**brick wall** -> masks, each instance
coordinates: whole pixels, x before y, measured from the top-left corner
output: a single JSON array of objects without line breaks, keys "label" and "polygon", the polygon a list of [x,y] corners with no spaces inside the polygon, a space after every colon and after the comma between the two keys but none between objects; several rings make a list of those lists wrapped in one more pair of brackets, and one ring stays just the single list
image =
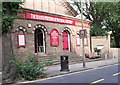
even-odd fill
[{"label": "brick wall", "polygon": [[[83,55],[81,54],[82,52],[82,41],[80,45],[81,46],[76,46],[76,37],[78,36],[77,33],[81,28],[81,27],[70,25],[56,23],[48,22],[39,21],[29,20],[27,20],[18,19],[14,20],[15,23],[19,23],[18,25],[14,24],[14,28],[13,31],[16,31],[14,30],[18,29],[19,26],[24,26],[22,27],[26,28],[28,33],[24,33],[26,34],[26,47],[18,47],[17,34],[19,33],[15,32],[13,32],[12,35],[12,40],[14,51],[15,54],[18,55],[23,55],[29,52],[35,53],[34,38],[34,33],[31,32],[35,31],[33,29],[33,27],[34,29],[37,24],[41,24],[45,26],[47,30],[47,33],[45,33],[45,40],[46,54],[55,54],[53,53],[57,54],[57,53],[59,54],[64,52],[63,49],[62,39],[62,35],[61,35],[63,31],[66,28],[64,27],[68,27],[70,31],[70,44],[71,52],[74,52],[78,54],[79,55]],[[60,45],[58,47],[54,47],[50,46],[50,33],[52,29],[57,29],[60,35],[59,36]],[[90,48],[89,50],[89,36],[88,37],[88,44],[86,47],[85,45],[86,52],[89,52]],[[30,23],[32,27],[28,28],[27,25],[29,23]],[[89,29],[87,29],[87,30],[89,34]],[[32,34],[27,34],[30,33]]]}]

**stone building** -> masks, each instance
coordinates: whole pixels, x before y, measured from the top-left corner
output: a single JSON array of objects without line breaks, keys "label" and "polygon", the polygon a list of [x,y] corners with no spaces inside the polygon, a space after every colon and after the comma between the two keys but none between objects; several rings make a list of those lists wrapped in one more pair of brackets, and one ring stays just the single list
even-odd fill
[{"label": "stone building", "polygon": [[[67,52],[68,53],[74,53],[80,56],[82,55],[82,42],[78,34],[80,29],[82,29],[82,27],[81,20],[74,17],[78,14],[77,13],[72,7],[69,3],[65,2],[61,2],[57,3],[57,2],[54,3],[50,2],[46,2],[48,3],[40,2],[43,4],[36,5],[38,4],[37,0],[36,2],[32,2],[30,3],[26,2],[24,6],[19,10],[23,10],[17,14],[20,15],[22,15],[21,18],[18,18],[14,20],[14,28],[12,31],[12,40],[14,52],[15,55],[23,55],[29,52],[35,53],[39,53],[42,55],[64,54]],[[90,33],[89,35],[90,27],[90,22],[88,21],[83,21],[84,29],[88,30],[87,31],[87,38],[85,38],[85,50],[88,54],[90,51]]]},{"label": "stone building", "polygon": [[64,1],[65,0],[24,0],[26,1],[23,5],[23,7],[33,9],[47,12],[52,13],[66,15],[75,17],[77,14],[77,13],[69,3]]}]

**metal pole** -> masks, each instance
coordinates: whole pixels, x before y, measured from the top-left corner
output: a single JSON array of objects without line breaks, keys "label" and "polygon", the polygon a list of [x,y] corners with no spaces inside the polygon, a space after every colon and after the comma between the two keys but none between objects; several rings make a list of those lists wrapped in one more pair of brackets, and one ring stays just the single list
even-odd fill
[{"label": "metal pole", "polygon": [[[86,65],[85,62],[86,64],[85,55],[85,51],[84,42],[84,38],[82,38],[82,50],[83,62],[83,66],[85,69]],[[83,9],[82,8],[83,8],[82,4],[83,6],[82,1],[83,0],[81,0],[81,16],[82,24],[81,22],[82,26],[82,30],[83,28]]]}]

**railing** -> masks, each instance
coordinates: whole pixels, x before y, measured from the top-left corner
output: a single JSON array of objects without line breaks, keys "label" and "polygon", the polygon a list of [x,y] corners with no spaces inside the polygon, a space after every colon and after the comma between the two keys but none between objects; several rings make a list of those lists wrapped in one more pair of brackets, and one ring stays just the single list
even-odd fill
[{"label": "railing", "polygon": [[38,46],[38,52],[44,52],[44,46]]}]

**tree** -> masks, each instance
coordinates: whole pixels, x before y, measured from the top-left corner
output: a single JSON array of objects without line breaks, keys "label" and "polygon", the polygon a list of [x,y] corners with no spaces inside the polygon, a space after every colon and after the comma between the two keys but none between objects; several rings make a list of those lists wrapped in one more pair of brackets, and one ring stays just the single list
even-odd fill
[{"label": "tree", "polygon": [[18,11],[20,11],[18,9],[20,8],[20,4],[24,3],[22,2],[3,2],[2,5],[2,31],[3,33],[8,32],[12,29],[13,22],[14,18],[17,18],[17,16],[16,16]]},{"label": "tree", "polygon": [[[91,21],[92,21],[91,28],[91,35],[95,36],[99,35],[102,36],[100,35],[105,35],[106,33],[104,29],[100,29],[103,27],[103,23],[102,23],[106,17],[109,10],[110,10],[110,6],[109,3],[105,2],[89,2],[91,3],[86,2],[84,3],[82,4],[84,4],[83,9],[83,14],[86,18],[87,19]],[[73,5],[75,5],[80,13],[81,13],[81,4],[80,3],[82,2],[73,2]]]},{"label": "tree", "polygon": [[[120,47],[120,44],[118,44],[118,40],[120,43],[119,39],[120,40],[118,36],[119,36],[118,30],[120,30],[120,19],[119,14],[120,16],[119,12],[120,14],[119,10],[120,12],[120,2],[88,2],[90,3],[86,2],[84,3],[83,14],[86,18],[87,19],[91,21],[92,21],[91,28],[91,30],[90,31],[92,36],[97,36],[106,35],[108,31],[112,31],[113,32],[112,36],[113,36],[116,43],[115,44],[116,47]],[[80,3],[82,2],[74,2],[73,0],[73,5],[77,7],[78,10],[81,14],[81,5]],[[107,28],[102,28],[105,26]]]},{"label": "tree", "polygon": [[14,65],[9,62],[11,60],[13,60],[13,50],[12,45],[11,34],[10,32],[12,28],[13,24],[14,17],[15,19],[17,16],[18,8],[19,10],[20,6],[23,2],[21,1],[19,2],[2,2],[2,6],[1,10],[2,14],[2,49],[3,47],[2,52],[2,64],[3,64],[2,68],[3,74],[2,72],[2,77],[3,83],[9,83],[13,82],[13,80],[16,76],[16,70]]},{"label": "tree", "polygon": [[120,0],[119,2],[115,2],[111,3],[111,10],[110,10],[108,15],[106,19],[105,20],[104,25],[106,26],[106,30],[108,31],[112,31],[111,37],[112,37],[113,42],[115,42],[114,48],[115,47],[120,48]]}]

